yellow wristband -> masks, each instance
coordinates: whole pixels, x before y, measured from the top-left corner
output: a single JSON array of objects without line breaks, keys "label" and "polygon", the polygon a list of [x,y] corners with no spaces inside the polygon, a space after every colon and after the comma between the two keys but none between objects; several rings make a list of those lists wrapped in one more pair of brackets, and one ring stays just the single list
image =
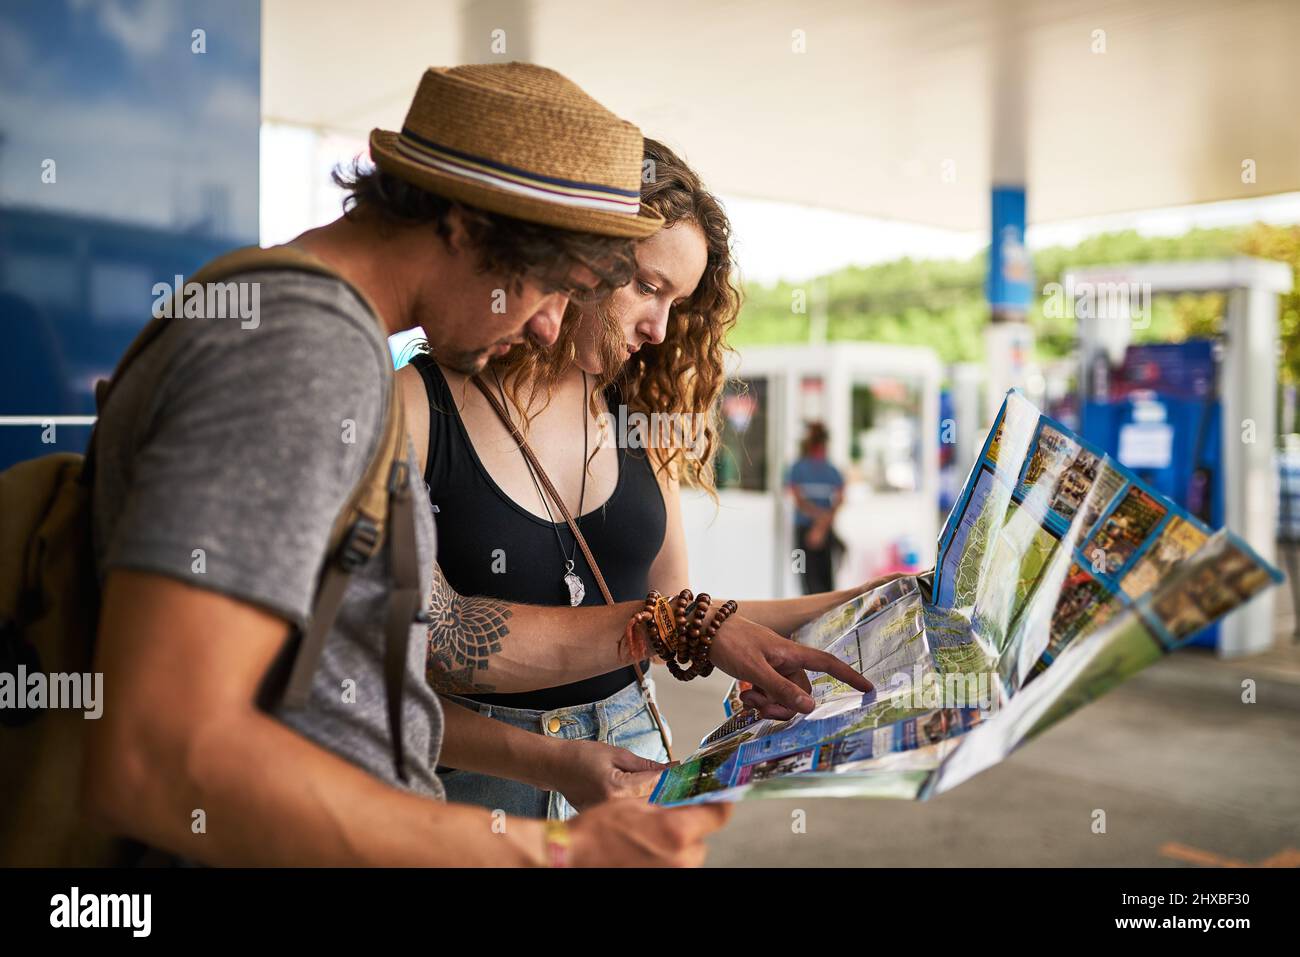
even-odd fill
[{"label": "yellow wristband", "polygon": [[571,840],[567,822],[563,820],[548,820],[544,822],[544,827],[547,867],[570,867],[570,852]]}]

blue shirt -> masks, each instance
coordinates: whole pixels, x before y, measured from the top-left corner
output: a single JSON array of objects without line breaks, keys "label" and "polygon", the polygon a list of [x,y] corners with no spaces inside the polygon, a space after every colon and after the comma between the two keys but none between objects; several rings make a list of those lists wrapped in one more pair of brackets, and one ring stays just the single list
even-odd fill
[{"label": "blue shirt", "polygon": [[[802,458],[793,463],[787,471],[785,485],[789,488],[796,489],[803,498],[810,503],[825,508],[830,508],[838,491],[843,488],[844,482],[841,473],[825,459]],[[812,519],[796,508],[795,519],[795,528],[803,528],[812,524]]]}]

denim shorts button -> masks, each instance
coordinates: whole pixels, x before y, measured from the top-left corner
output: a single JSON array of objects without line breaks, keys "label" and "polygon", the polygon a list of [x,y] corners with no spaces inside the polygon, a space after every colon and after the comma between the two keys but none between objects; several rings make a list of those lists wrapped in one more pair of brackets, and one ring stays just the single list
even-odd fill
[{"label": "denim shorts button", "polygon": [[557,717],[551,717],[547,723],[547,730],[552,734],[558,733],[562,725],[561,719]]}]

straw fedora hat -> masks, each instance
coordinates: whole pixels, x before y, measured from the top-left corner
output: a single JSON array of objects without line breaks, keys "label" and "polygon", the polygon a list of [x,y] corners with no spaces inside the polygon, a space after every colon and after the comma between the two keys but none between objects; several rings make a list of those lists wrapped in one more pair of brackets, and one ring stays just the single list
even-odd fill
[{"label": "straw fedora hat", "polygon": [[566,229],[620,237],[649,237],[663,225],[662,216],[640,206],[643,139],[638,127],[616,117],[558,72],[531,64],[512,62],[426,70],[400,132],[373,130],[370,137],[371,156],[378,167],[425,190],[498,214]]}]

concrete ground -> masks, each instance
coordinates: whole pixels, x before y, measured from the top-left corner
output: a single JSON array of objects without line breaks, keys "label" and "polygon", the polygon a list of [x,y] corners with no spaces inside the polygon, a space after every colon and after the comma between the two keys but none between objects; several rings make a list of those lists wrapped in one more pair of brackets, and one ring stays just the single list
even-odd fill
[{"label": "concrete ground", "polygon": [[[1277,590],[1276,645],[1267,655],[1221,662],[1207,649],[1184,649],[1160,661],[1043,734],[997,766],[930,802],[832,799],[754,800],[737,804],[730,824],[711,839],[711,866],[1300,866],[1300,647],[1292,639],[1296,627],[1287,583]],[[673,728],[676,756],[683,757],[722,719],[721,701],[730,680],[719,674],[684,684],[664,675],[657,682],[659,700]],[[1240,691],[1245,677],[1257,681],[1257,704],[1243,704]],[[794,810],[805,811],[806,833],[792,833]],[[1105,811],[1105,833],[1093,833],[1094,811]]]}]

